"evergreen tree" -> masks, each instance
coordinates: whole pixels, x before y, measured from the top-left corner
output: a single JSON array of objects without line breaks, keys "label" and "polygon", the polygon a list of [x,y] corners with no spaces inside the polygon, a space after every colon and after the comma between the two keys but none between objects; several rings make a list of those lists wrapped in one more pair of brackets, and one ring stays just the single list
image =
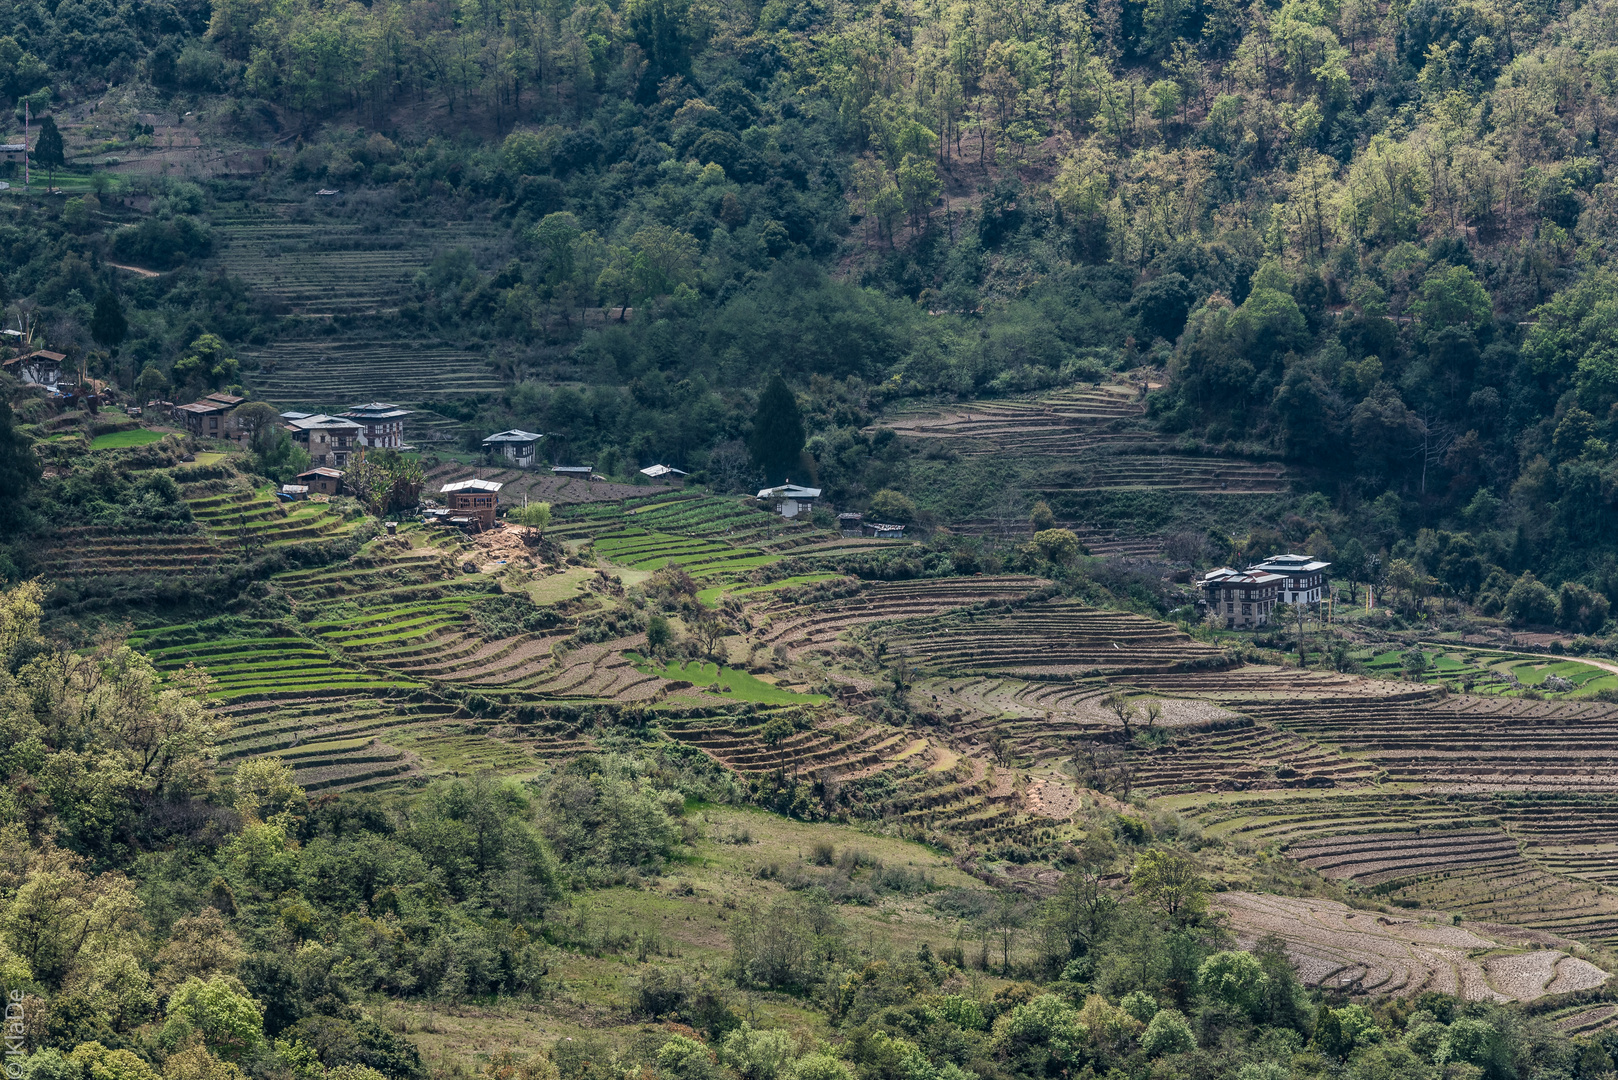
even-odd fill
[{"label": "evergreen tree", "polygon": [[40,120],[40,128],[32,152],[33,159],[37,163],[46,165],[49,169],[49,183],[53,184],[55,168],[65,166],[65,150],[63,138],[52,116],[46,116]]},{"label": "evergreen tree", "polygon": [[92,337],[99,344],[108,348],[116,348],[128,335],[128,322],[121,304],[116,295],[110,291],[105,291],[97,298],[90,326]]},{"label": "evergreen tree", "polygon": [[15,428],[13,411],[8,403],[0,402],[0,491],[5,494],[0,500],[0,529],[10,533],[21,520],[23,502],[30,488],[41,478],[41,467],[30,438]]},{"label": "evergreen tree", "polygon": [[773,484],[788,478],[792,469],[797,465],[806,438],[801,414],[794,395],[778,372],[771,379],[760,396],[749,444],[753,459],[765,472],[767,482]]}]

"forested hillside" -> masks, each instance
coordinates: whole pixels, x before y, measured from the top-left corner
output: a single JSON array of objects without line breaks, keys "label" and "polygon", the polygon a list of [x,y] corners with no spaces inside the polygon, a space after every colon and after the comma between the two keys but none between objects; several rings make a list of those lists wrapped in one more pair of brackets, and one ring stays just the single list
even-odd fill
[{"label": "forested hillside", "polygon": [[[1608,368],[1612,192],[1604,173],[1618,81],[1607,5],[1230,3],[968,4],[515,4],[141,5],[69,2],[7,7],[8,94],[67,131],[67,155],[102,196],[18,205],[6,232],[7,295],[35,309],[55,344],[101,354],[92,363],[151,394],[240,383],[315,405],[305,355],[377,347],[427,371],[419,394],[472,433],[513,425],[551,433],[553,452],[627,470],[665,457],[738,490],[772,469],[746,443],[765,376],[782,373],[805,411],[812,468],[834,499],[857,506],[889,486],[950,517],[989,513],[994,475],[1027,461],[940,469],[870,437],[882,414],[907,398],[973,399],[1101,381],[1110,371],[1152,381],[1151,422],[1183,452],[1285,458],[1297,489],[1325,491],[1333,513],[1313,517],[1334,550],[1354,535],[1372,552],[1429,527],[1459,532],[1485,565],[1613,588],[1606,571],[1614,506],[1608,445],[1618,379]],[[287,200],[339,253],[371,244],[407,263],[396,285],[365,291],[334,262],[337,284],[289,294],[269,262],[304,237],[257,223]],[[1227,502],[1192,512],[1156,511],[1161,524],[1278,527],[1288,507]],[[176,364],[203,330],[219,333],[242,354],[241,374]],[[126,341],[93,338],[94,302],[110,292],[131,312]],[[1078,500],[1070,513],[1124,521],[1139,508]],[[137,279],[107,262],[180,272]],[[337,206],[308,198],[320,185],[342,190]],[[1475,594],[1487,573],[1446,585]]]}]

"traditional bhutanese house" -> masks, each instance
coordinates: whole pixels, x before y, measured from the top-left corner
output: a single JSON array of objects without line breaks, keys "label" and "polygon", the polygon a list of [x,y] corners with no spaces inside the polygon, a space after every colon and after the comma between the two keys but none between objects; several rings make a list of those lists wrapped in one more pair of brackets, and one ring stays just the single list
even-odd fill
[{"label": "traditional bhutanese house", "polygon": [[1272,557],[1248,567],[1249,572],[1264,572],[1282,575],[1286,580],[1281,589],[1281,599],[1288,604],[1315,604],[1321,601],[1327,587],[1327,571],[1331,564],[1306,555],[1289,554]]},{"label": "traditional bhutanese house", "polygon": [[43,386],[54,391],[62,380],[62,365],[66,358],[64,354],[43,350],[38,350],[6,361],[0,367],[17,377],[25,384]]},{"label": "traditional bhutanese house", "polygon": [[317,467],[298,475],[297,480],[306,487],[306,494],[338,495],[342,493],[342,471],[329,467]]},{"label": "traditional bhutanese house", "polygon": [[564,478],[574,478],[589,481],[594,473],[591,465],[570,465],[568,466],[553,466],[551,470],[554,475]]},{"label": "traditional bhutanese house", "polygon": [[1226,629],[1252,629],[1266,624],[1280,595],[1282,585],[1286,579],[1280,574],[1250,571],[1242,572],[1227,567],[1210,571],[1199,583],[1208,611],[1210,621],[1223,623]]},{"label": "traditional bhutanese house", "polygon": [[498,482],[479,479],[470,479],[442,485],[439,493],[448,505],[451,523],[477,531],[492,528],[495,523],[497,504],[497,493],[503,485]]},{"label": "traditional bhutanese house", "polygon": [[904,538],[905,526],[900,524],[869,523],[862,527],[863,535],[874,538],[895,540]]},{"label": "traditional bhutanese house", "polygon": [[513,429],[494,434],[484,439],[482,444],[486,452],[500,454],[512,465],[518,468],[531,468],[535,465],[537,444],[546,436],[542,434],[529,432],[518,429]]},{"label": "traditional bhutanese house", "polygon": [[243,397],[217,392],[192,403],[178,406],[175,410],[176,418],[185,424],[188,431],[195,436],[211,438],[231,438],[238,434],[231,415],[234,409],[245,401]]},{"label": "traditional bhutanese house", "polygon": [[363,427],[355,421],[323,414],[305,414],[290,418],[284,413],[282,418],[288,420],[287,427],[295,441],[303,445],[316,465],[339,469],[348,467],[350,455],[363,448]]},{"label": "traditional bhutanese house", "polygon": [[777,512],[785,518],[790,519],[809,512],[822,493],[822,489],[793,485],[789,478],[784,484],[758,491],[757,499],[774,503]]},{"label": "traditional bhutanese house", "polygon": [[688,475],[685,471],[659,463],[639,470],[640,474],[660,483],[674,483]]},{"label": "traditional bhutanese house", "polygon": [[371,402],[366,404],[353,406],[340,415],[361,425],[364,429],[360,437],[362,444],[369,448],[404,449],[403,427],[404,419],[412,411],[389,403]]}]

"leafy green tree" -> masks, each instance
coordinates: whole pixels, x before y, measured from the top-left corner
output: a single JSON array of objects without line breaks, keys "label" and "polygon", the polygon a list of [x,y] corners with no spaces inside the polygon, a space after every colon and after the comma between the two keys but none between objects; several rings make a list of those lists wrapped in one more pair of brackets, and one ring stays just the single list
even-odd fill
[{"label": "leafy green tree", "polygon": [[172,376],[177,385],[190,387],[199,386],[216,389],[235,382],[239,372],[239,362],[228,355],[229,348],[221,338],[211,333],[204,333],[190,344],[185,355],[175,363]]},{"label": "leafy green tree", "polygon": [[673,633],[668,619],[661,614],[654,614],[649,617],[646,634],[648,647],[654,652],[660,652],[672,643]]},{"label": "leafy green tree", "polygon": [[884,488],[873,495],[870,507],[870,516],[879,523],[910,524],[917,518],[917,507],[913,501],[898,491]]},{"label": "leafy green tree", "polygon": [[1423,329],[1429,332],[1445,327],[1459,326],[1475,331],[1492,317],[1492,305],[1488,294],[1471,269],[1463,266],[1440,266],[1425,277],[1419,290],[1419,298],[1410,306],[1421,322]]},{"label": "leafy green tree", "polygon": [[1517,626],[1546,625],[1552,624],[1557,612],[1557,596],[1530,572],[1525,572],[1512,586],[1505,598],[1505,609]]},{"label": "leafy green tree", "polygon": [[1221,951],[1209,956],[1199,968],[1197,978],[1199,988],[1203,993],[1251,1014],[1257,1013],[1267,988],[1268,978],[1259,961],[1250,953],[1242,951]]},{"label": "leafy green tree", "polygon": [[178,987],[169,998],[166,1010],[168,1020],[164,1034],[175,1044],[185,1041],[182,1032],[193,1031],[200,1035],[210,1051],[227,1060],[239,1060],[264,1044],[263,1007],[244,992],[241,984],[232,978],[216,976],[206,981],[194,976]]},{"label": "leafy green tree", "polygon": [[937,200],[942,189],[933,161],[929,158],[907,153],[895,174],[905,210],[909,214],[913,227],[919,227],[921,220]]},{"label": "leafy green tree", "polygon": [[519,524],[542,537],[546,528],[550,526],[552,519],[552,508],[550,502],[535,502],[519,509],[516,516]]},{"label": "leafy green tree", "polygon": [[798,466],[805,441],[804,425],[797,401],[784,379],[778,373],[773,375],[760,395],[747,445],[753,460],[765,472],[768,483],[778,483],[789,477],[790,472]]},{"label": "leafy green tree", "polygon": [[1195,1038],[1184,1014],[1174,1009],[1163,1009],[1153,1015],[1141,1038],[1141,1048],[1151,1057],[1160,1057],[1168,1054],[1183,1053],[1195,1048]]},{"label": "leafy green tree", "polygon": [[1072,562],[1081,554],[1083,549],[1076,535],[1071,530],[1064,528],[1054,528],[1037,532],[1033,538],[1033,542],[1047,560],[1057,565],[1066,565]]},{"label": "leafy green tree", "polygon": [[1154,848],[1142,852],[1137,857],[1130,881],[1138,896],[1156,906],[1176,922],[1189,922],[1201,914],[1210,886],[1200,873],[1200,869],[1189,854],[1172,849]]}]

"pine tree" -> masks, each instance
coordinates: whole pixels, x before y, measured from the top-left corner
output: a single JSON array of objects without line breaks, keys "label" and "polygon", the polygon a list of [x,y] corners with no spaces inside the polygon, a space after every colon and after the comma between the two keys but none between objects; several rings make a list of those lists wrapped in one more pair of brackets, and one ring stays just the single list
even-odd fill
[{"label": "pine tree", "polygon": [[801,414],[794,395],[778,372],[773,376],[760,396],[749,441],[749,449],[756,464],[765,471],[767,482],[774,484],[786,479],[797,464],[805,441],[805,434]]},{"label": "pine tree", "polygon": [[110,291],[105,291],[97,298],[90,326],[91,335],[98,344],[108,348],[115,348],[127,337],[128,329],[127,319],[121,304],[116,295]]},{"label": "pine tree", "polygon": [[40,120],[40,128],[32,152],[33,159],[38,163],[48,166],[50,171],[48,185],[54,183],[54,169],[65,165],[65,150],[63,138],[52,116],[46,116]]}]

